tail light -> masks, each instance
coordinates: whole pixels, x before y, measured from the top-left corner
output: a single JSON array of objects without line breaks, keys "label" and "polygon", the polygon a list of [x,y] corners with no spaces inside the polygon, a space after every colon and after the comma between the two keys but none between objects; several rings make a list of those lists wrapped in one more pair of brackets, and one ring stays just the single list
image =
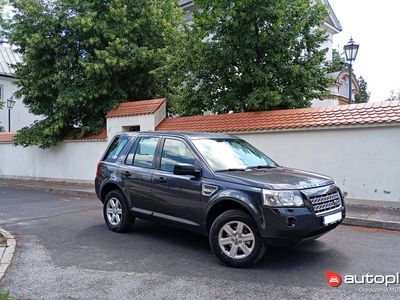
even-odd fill
[{"label": "tail light", "polygon": [[100,174],[101,160],[100,162],[99,160],[97,167],[96,173],[96,177],[99,177],[100,175]]}]

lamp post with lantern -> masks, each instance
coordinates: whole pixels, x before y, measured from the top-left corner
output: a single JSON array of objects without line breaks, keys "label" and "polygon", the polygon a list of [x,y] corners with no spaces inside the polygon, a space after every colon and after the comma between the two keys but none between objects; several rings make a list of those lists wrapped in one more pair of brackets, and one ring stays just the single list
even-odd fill
[{"label": "lamp post with lantern", "polygon": [[16,101],[14,99],[12,95],[11,98],[7,99],[8,116],[8,132],[10,132],[10,126],[11,122],[10,121],[10,116],[11,118],[10,112],[14,105]]},{"label": "lamp post with lantern", "polygon": [[348,98],[349,104],[351,104],[352,100],[352,61],[355,61],[358,51],[359,47],[359,44],[355,44],[354,40],[351,37],[349,42],[344,46],[344,50],[347,62],[348,60],[349,62],[349,100]]}]

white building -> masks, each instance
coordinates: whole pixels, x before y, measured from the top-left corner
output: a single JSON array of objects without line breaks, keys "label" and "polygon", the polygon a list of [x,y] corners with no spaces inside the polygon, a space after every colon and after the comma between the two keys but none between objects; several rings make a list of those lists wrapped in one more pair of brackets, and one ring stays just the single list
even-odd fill
[{"label": "white building", "polygon": [[[13,83],[18,80],[14,77],[14,73],[10,65],[20,61],[19,55],[13,51],[8,45],[0,45],[0,102],[4,102],[3,108],[0,111],[0,130],[9,131],[8,127],[9,123],[8,115],[10,114],[10,127],[11,131],[16,131],[31,124],[36,120],[41,119],[41,117],[31,114],[26,106],[22,103],[22,99],[17,99],[12,95],[16,92],[17,86]],[[12,96],[15,101],[13,108],[9,111],[7,107],[7,99],[10,99]]]}]

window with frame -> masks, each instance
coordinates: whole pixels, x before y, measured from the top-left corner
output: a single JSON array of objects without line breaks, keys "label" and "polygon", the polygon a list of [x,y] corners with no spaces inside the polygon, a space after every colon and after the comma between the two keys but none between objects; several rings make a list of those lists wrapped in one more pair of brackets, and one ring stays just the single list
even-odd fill
[{"label": "window with frame", "polygon": [[107,151],[104,157],[104,161],[109,162],[115,162],[123,149],[127,143],[129,139],[128,137],[121,137],[119,136],[115,138]]},{"label": "window with frame", "polygon": [[126,164],[132,164],[136,166],[151,168],[153,164],[154,155],[157,145],[159,138],[157,137],[142,137],[139,141],[136,148],[134,146],[128,155],[126,160]]},{"label": "window with frame", "polygon": [[194,165],[194,156],[190,149],[183,141],[174,139],[169,139],[167,138],[164,143],[162,152],[161,165],[161,170],[170,171],[172,172],[175,164],[189,164]]}]

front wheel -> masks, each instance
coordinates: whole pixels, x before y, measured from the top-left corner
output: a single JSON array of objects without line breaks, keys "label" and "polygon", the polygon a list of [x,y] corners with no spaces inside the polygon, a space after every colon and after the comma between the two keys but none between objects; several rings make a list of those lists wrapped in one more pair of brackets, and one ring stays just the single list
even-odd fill
[{"label": "front wheel", "polygon": [[247,267],[251,266],[259,260],[265,253],[266,247],[262,240],[257,227],[252,217],[243,211],[234,209],[226,211],[216,218],[211,227],[209,236],[209,240],[212,251],[218,258],[221,261],[227,265],[233,267]]},{"label": "front wheel", "polygon": [[131,214],[128,207],[127,202],[124,196],[121,192],[117,190],[113,190],[107,194],[104,202],[103,209],[103,215],[106,223],[108,227],[111,231],[119,232],[123,232],[127,231],[131,229],[134,223],[135,219]]}]

